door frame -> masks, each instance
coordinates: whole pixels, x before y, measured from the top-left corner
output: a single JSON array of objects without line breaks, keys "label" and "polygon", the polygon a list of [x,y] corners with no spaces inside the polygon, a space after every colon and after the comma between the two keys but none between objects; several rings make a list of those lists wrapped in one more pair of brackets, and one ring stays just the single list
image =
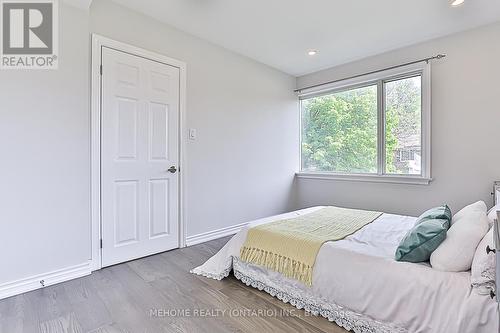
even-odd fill
[{"label": "door frame", "polygon": [[180,248],[186,247],[186,235],[184,201],[185,192],[184,181],[185,159],[185,148],[186,142],[184,138],[186,131],[185,127],[186,121],[186,63],[166,56],[121,42],[96,34],[92,34],[91,77],[91,182],[91,251],[90,265],[93,272],[102,268],[102,256],[101,241],[102,237],[101,202],[101,122],[102,102],[101,49],[105,47],[179,68],[180,73],[179,92],[179,173],[179,204],[178,208],[179,216],[179,230],[178,239]]}]

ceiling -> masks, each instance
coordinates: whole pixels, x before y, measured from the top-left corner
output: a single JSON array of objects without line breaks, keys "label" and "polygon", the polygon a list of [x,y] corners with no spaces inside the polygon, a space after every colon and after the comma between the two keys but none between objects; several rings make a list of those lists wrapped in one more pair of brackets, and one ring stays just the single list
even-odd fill
[{"label": "ceiling", "polygon": [[[297,76],[349,62],[373,55],[500,20],[500,0],[468,0],[461,6],[452,9],[447,0],[230,0],[113,0],[115,2],[148,15],[184,31],[290,74]],[[313,57],[306,54],[309,49],[316,49],[320,52]]]}]

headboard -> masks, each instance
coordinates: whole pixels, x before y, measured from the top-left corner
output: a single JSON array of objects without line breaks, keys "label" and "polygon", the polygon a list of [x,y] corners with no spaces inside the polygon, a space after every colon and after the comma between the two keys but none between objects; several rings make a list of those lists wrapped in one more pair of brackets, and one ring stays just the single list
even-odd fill
[{"label": "headboard", "polygon": [[[499,288],[500,284],[500,211],[497,211],[497,219],[494,224],[494,243],[496,250],[496,295],[497,302],[500,303],[500,292]],[[495,198],[495,205],[498,205],[500,202],[500,181],[494,182],[494,189],[493,193]],[[500,333],[500,326],[499,331]]]},{"label": "headboard", "polygon": [[[499,288],[500,284],[500,211],[497,211],[497,219],[493,225],[494,231],[493,238],[494,236],[494,243],[496,251],[495,253],[496,257],[496,291],[495,289],[497,302],[500,303],[500,292]],[[499,328],[499,333],[500,331],[500,326]]]},{"label": "headboard", "polygon": [[500,203],[500,181],[495,181],[494,184],[493,194],[492,192],[493,196],[494,194],[494,204],[497,205]]}]

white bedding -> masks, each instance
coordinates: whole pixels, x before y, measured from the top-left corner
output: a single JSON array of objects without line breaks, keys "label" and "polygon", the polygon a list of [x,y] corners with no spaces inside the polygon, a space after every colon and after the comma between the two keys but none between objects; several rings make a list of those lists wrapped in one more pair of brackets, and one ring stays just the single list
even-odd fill
[{"label": "white bedding", "polygon": [[237,234],[215,255],[203,265],[194,269],[193,273],[217,279],[227,277],[233,267],[235,276],[244,282],[267,292],[293,305],[323,316],[350,330],[357,332],[378,332],[489,333],[498,332],[498,305],[490,297],[477,294],[470,286],[470,272],[452,273],[434,270],[427,264],[415,264],[394,261],[395,249],[408,230],[414,225],[416,218],[389,214],[383,214],[375,221],[343,240],[325,243],[318,253],[313,273],[313,284],[310,288],[297,281],[285,278],[279,273],[239,261],[240,248],[245,241],[248,227],[310,213],[323,207],[313,207],[252,222]]}]

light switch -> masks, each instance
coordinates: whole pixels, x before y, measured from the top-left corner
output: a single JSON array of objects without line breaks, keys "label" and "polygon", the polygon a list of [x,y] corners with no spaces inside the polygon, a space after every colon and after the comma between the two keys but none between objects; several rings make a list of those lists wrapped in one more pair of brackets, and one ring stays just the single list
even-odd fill
[{"label": "light switch", "polygon": [[197,136],[197,132],[196,129],[191,128],[190,130],[189,128],[189,139],[194,140],[196,140]]}]

